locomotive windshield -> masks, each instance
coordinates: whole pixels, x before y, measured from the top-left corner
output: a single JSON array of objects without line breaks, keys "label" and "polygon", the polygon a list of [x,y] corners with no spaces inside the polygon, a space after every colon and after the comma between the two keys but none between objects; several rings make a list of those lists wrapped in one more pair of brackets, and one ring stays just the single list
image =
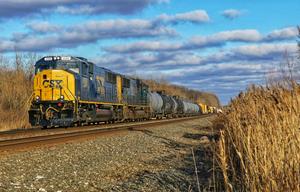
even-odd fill
[{"label": "locomotive windshield", "polygon": [[58,69],[69,70],[76,73],[79,73],[79,63],[76,61],[70,59],[66,60],[56,60],[50,59],[52,60],[45,58],[40,60],[36,63],[35,68],[35,72],[36,74],[44,70],[51,69]]}]

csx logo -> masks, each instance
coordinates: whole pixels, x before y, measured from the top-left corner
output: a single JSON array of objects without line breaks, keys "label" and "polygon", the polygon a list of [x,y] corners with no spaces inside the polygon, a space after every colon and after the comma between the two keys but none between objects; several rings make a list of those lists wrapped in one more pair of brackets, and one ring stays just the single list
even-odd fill
[{"label": "csx logo", "polygon": [[43,86],[46,88],[50,87],[51,88],[61,88],[61,84],[62,80],[44,80],[43,82]]}]

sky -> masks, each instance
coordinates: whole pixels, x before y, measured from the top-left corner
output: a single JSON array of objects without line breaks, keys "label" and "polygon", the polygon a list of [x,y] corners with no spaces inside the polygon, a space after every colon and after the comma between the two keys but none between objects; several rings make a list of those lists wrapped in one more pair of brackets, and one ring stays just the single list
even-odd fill
[{"label": "sky", "polygon": [[9,1],[0,1],[0,54],[8,57],[13,56],[15,52],[32,52],[41,56],[52,55],[69,55],[85,57],[98,65],[123,74],[136,75],[143,78],[164,79],[171,83],[202,91],[212,92],[218,95],[222,104],[226,104],[241,91],[245,90],[249,84],[264,84],[268,75],[272,73],[284,60],[284,54],[293,55],[297,50],[297,24],[299,26],[300,0],[253,0],[249,1],[237,0],[226,1],[214,0],[55,0],[48,1],[32,0],[11,0]]}]

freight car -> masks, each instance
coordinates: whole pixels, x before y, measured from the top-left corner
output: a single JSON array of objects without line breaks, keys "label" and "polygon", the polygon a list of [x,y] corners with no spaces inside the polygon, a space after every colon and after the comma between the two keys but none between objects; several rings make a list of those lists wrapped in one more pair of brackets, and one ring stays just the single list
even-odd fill
[{"label": "freight car", "polygon": [[48,56],[42,58],[35,63],[34,91],[29,112],[29,120],[32,126],[40,125],[44,127],[65,126],[69,126],[103,122],[142,120],[146,119],[155,118],[187,116],[199,114],[200,110],[199,106],[189,101],[183,100],[177,97],[169,96],[162,93],[150,92],[149,87],[139,79],[134,78],[117,73],[105,68],[97,66],[93,63],[82,57],[63,56]]}]

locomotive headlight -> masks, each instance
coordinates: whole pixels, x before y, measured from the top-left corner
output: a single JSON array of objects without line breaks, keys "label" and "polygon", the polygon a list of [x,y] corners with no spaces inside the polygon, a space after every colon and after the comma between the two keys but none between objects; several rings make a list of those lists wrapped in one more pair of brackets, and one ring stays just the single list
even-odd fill
[{"label": "locomotive headlight", "polygon": [[35,98],[37,103],[40,102],[40,97],[39,96],[35,96],[37,97]]},{"label": "locomotive headlight", "polygon": [[60,97],[61,100],[64,100],[64,96],[62,94]]}]

